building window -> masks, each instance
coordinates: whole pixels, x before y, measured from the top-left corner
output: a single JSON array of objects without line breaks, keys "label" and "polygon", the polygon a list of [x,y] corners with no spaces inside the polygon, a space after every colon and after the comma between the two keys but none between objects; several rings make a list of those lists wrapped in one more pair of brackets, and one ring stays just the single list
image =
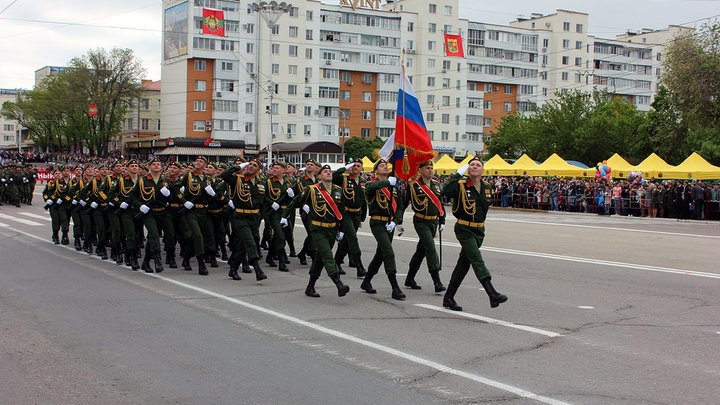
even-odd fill
[{"label": "building window", "polygon": [[246,24],[244,24],[246,32],[246,33],[251,34],[255,33],[254,32],[254,24],[250,23]]},{"label": "building window", "polygon": [[568,73],[569,72],[562,72],[561,77],[561,78],[563,81],[567,81],[569,76]]},{"label": "building window", "polygon": [[434,122],[434,113],[426,113],[426,121],[429,122]]},{"label": "building window", "polygon": [[298,27],[296,26],[290,26],[289,29],[289,36],[294,38],[298,36]]},{"label": "building window", "polygon": [[306,48],[305,53],[305,55],[306,59],[313,59],[312,52],[312,48]]},{"label": "building window", "polygon": [[245,122],[244,124],[244,128],[246,133],[252,133],[253,131],[253,123],[251,122]]},{"label": "building window", "polygon": [[365,120],[370,120],[372,119],[372,115],[371,111],[367,110],[363,110],[362,113],[362,119]]},{"label": "building window", "polygon": [[570,22],[563,22],[563,31],[569,32],[570,30]]},{"label": "building window", "polygon": [[436,14],[437,10],[437,5],[435,4],[429,4],[429,13],[432,14]]},{"label": "building window", "polygon": [[362,78],[362,83],[365,84],[372,84],[373,82],[373,75],[370,73],[363,73]]},{"label": "building window", "polygon": [[233,63],[231,62],[221,62],[221,70],[226,71],[232,71],[233,69]]},{"label": "building window", "polygon": [[306,40],[313,40],[313,30],[309,29],[307,29],[306,32]]},{"label": "building window", "polygon": [[506,102],[504,104],[504,112],[511,112],[512,110],[512,103]]},{"label": "building window", "polygon": [[312,107],[310,106],[304,106],[304,116],[311,116],[312,111]]},{"label": "building window", "polygon": [[575,49],[579,50],[582,49],[582,41],[576,41],[576,44]]},{"label": "building window", "polygon": [[254,54],[254,44],[252,43],[246,43],[246,53],[252,54],[253,52]]},{"label": "building window", "polygon": [[272,64],[271,67],[271,73],[277,75],[279,74],[279,64]]},{"label": "building window", "polygon": [[311,135],[311,130],[312,126],[308,124],[306,124],[305,126],[304,124],[303,131],[304,135],[308,135],[307,136]]},{"label": "building window", "polygon": [[452,16],[452,6],[444,6],[445,16]]},{"label": "building window", "polygon": [[298,55],[298,46],[294,45],[289,45],[289,56],[293,57],[297,57]]},{"label": "building window", "polygon": [[435,87],[435,78],[433,77],[428,77],[427,80],[427,86]]},{"label": "building window", "polygon": [[289,104],[287,107],[287,113],[290,114],[295,115],[297,112],[297,106],[295,105]]},{"label": "building window", "polygon": [[362,94],[363,98],[363,102],[371,102],[371,93],[369,92],[363,92]]},{"label": "building window", "polygon": [[428,41],[428,50],[433,51],[436,49],[436,41]]},{"label": "building window", "polygon": [[576,24],[576,32],[579,33],[583,33],[583,24]]},{"label": "building window", "polygon": [[195,101],[194,102],[194,108],[193,110],[197,112],[198,111],[206,111],[206,102],[203,100],[197,100]]},{"label": "building window", "polygon": [[450,140],[449,139],[449,131],[442,131],[441,134],[441,140],[446,141]]},{"label": "building window", "polygon": [[149,127],[150,121],[151,120],[145,118],[141,119],[141,129],[144,130],[149,130]]},{"label": "building window", "polygon": [[568,65],[569,63],[569,57],[567,56],[563,56],[562,59],[562,64],[564,65]]},{"label": "building window", "polygon": [[288,95],[296,95],[297,93],[297,85],[291,84],[292,85],[288,85]]},{"label": "building window", "polygon": [[582,58],[578,57],[576,57],[575,60],[575,66],[581,66],[582,64]]},{"label": "building window", "polygon": [[436,31],[436,24],[434,23],[429,23],[429,27],[428,31],[431,33],[435,33]]},{"label": "building window", "polygon": [[371,135],[371,129],[369,128],[361,128],[361,137],[365,138],[369,138]]},{"label": "building window", "polygon": [[195,85],[194,87],[195,91],[206,91],[206,81],[202,80],[195,80]]},{"label": "building window", "polygon": [[483,109],[486,110],[492,110],[492,101],[485,100],[484,102],[483,100]]},{"label": "building window", "polygon": [[412,22],[408,22],[407,29],[408,32],[413,32],[414,30],[414,23]]},{"label": "building window", "polygon": [[505,85],[504,88],[504,94],[512,94],[512,86],[508,85]]},{"label": "building window", "polygon": [[205,130],[205,121],[194,121],[193,124],[193,131],[198,132],[204,132]]},{"label": "building window", "polygon": [[205,71],[206,69],[206,61],[204,60],[195,60],[194,63],[194,70],[197,71]]},{"label": "building window", "polygon": [[569,49],[570,45],[570,40],[568,39],[563,39],[563,48],[565,49]]},{"label": "building window", "polygon": [[450,122],[450,114],[443,114],[442,113],[441,120],[443,124],[449,124]]},{"label": "building window", "polygon": [[276,24],[271,28],[271,31],[272,35],[279,35],[280,31],[280,25]]}]

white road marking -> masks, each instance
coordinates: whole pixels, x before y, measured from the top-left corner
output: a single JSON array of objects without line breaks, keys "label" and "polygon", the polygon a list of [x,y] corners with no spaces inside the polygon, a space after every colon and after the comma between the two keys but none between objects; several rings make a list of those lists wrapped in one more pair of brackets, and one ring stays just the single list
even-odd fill
[{"label": "white road marking", "polygon": [[9,220],[21,223],[26,225],[37,226],[42,226],[43,224],[33,221],[20,218],[17,218],[9,215],[3,214],[0,213],[0,218]]},{"label": "white road marking", "polygon": [[50,222],[53,220],[48,216],[44,216],[32,213],[26,212],[19,212],[19,214],[34,218],[44,220]]},{"label": "white road marking", "polygon": [[10,225],[0,222],[0,227],[9,227]]},{"label": "white road marking", "polygon": [[[178,286],[220,299],[269,315],[282,319],[294,324],[299,325],[341,339],[383,352],[405,360],[431,368],[444,373],[458,376],[473,381],[525,398],[552,405],[569,405],[569,403],[543,396],[521,388],[457,369],[380,344],[342,332],[322,326],[288,315],[234,298],[190,284],[175,280],[153,273],[138,273],[169,282]],[[14,230],[19,233],[47,243],[48,241],[40,237],[23,231]],[[67,250],[75,250],[68,246],[61,246]]]},{"label": "white road marking", "polygon": [[[620,262],[570,256],[519,250],[489,247],[484,245],[480,250],[515,255],[536,257],[556,260],[576,262],[606,266],[617,267],[648,271],[686,275],[716,279],[720,279],[720,274],[655,266]],[[398,240],[416,243],[419,238],[403,237],[394,237],[394,240]],[[456,242],[443,242],[443,246],[447,246],[461,248],[460,244]],[[363,232],[358,232],[357,235],[375,238],[371,233]],[[436,239],[436,245],[440,244]]]},{"label": "white road marking", "polygon": [[561,334],[528,326],[486,317],[465,312],[453,311],[437,306],[425,304],[415,304],[415,306],[459,316],[478,320],[489,323],[508,327],[516,329],[539,334],[550,337],[558,337],[562,336]]},{"label": "white road marking", "polygon": [[549,222],[535,221],[501,218],[490,218],[489,222],[497,221],[510,222],[515,222],[525,224],[530,224],[554,226],[574,227],[581,228],[597,229],[632,232],[657,234],[690,237],[712,239],[720,239],[720,236],[681,233],[636,229],[612,227],[593,225],[588,225],[572,224]]},{"label": "white road marking", "polygon": [[579,309],[595,309],[595,307],[593,306],[578,306]]}]

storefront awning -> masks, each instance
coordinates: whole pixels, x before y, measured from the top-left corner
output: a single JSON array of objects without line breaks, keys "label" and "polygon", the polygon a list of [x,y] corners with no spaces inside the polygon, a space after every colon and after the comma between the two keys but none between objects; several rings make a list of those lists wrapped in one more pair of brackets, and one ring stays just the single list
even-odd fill
[{"label": "storefront awning", "polygon": [[175,147],[167,147],[155,153],[155,155],[164,156],[223,156],[234,157],[243,155],[246,151],[241,148],[218,148],[196,147],[191,147],[177,146]]}]

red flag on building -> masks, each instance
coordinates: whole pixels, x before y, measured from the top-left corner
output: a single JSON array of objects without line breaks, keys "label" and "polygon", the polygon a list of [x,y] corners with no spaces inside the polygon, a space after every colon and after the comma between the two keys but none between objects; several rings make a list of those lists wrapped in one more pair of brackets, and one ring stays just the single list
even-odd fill
[{"label": "red flag on building", "polygon": [[220,10],[213,9],[203,8],[203,21],[202,30],[203,34],[215,35],[220,36],[225,36],[225,30],[224,11]]},{"label": "red flag on building", "polygon": [[459,34],[451,34],[445,33],[444,36],[445,48],[446,56],[451,57],[459,57],[464,58],[464,51],[462,41],[462,36]]},{"label": "red flag on building", "polygon": [[96,104],[88,104],[88,116],[93,117],[94,117],[98,115],[98,109]]}]

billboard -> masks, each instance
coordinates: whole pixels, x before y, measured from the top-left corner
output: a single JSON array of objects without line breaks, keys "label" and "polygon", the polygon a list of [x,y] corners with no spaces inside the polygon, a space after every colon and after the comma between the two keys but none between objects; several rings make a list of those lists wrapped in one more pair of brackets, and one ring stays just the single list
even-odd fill
[{"label": "billboard", "polygon": [[164,34],[163,47],[163,60],[166,61],[169,59],[174,58],[188,54],[188,40],[189,36],[188,23],[188,1],[171,7],[164,10],[163,27]]}]

